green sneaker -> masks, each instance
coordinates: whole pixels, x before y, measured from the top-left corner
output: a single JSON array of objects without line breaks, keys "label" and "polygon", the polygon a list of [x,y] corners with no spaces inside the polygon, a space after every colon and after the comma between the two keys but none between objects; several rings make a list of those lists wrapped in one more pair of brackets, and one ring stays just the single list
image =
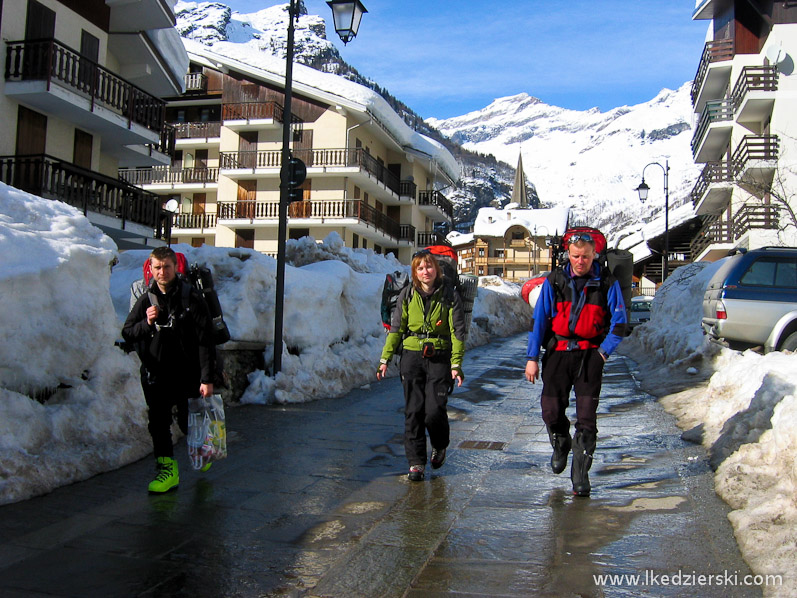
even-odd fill
[{"label": "green sneaker", "polygon": [[211,467],[213,463],[212,461],[207,463],[203,466],[200,469],[201,472],[207,472]]},{"label": "green sneaker", "polygon": [[157,467],[158,473],[154,480],[149,485],[148,489],[150,493],[164,493],[179,485],[179,475],[177,461],[169,457],[159,457],[157,460]]}]

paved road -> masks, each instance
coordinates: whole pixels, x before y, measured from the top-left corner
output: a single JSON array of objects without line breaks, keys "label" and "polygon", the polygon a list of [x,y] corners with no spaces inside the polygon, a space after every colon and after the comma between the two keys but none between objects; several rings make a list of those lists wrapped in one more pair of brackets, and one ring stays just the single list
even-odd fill
[{"label": "paved road", "polygon": [[[683,443],[671,417],[650,397],[637,390],[632,362],[614,356],[607,366],[599,419],[599,443],[591,475],[594,495],[589,499],[571,497],[568,473],[554,477],[549,468],[550,449],[539,411],[539,387],[522,380],[525,339],[522,335],[471,351],[466,360],[467,386],[457,390],[450,403],[453,442],[446,465],[418,484],[406,481],[402,441],[402,394],[396,378],[353,391],[344,398],[289,406],[241,406],[229,410],[229,457],[204,474],[187,471],[184,442],[177,446],[183,473],[179,490],[164,496],[149,496],[144,489],[152,474],[151,458],[28,501],[0,507],[0,594],[3,598],[191,596],[195,598],[277,596],[353,598],[517,597],[522,596],[762,596],[758,587],[729,586],[749,572],[737,549],[723,504],[715,495],[703,448]],[[599,583],[597,575],[641,576]],[[696,586],[700,575],[712,576],[710,586]],[[681,575],[679,585],[664,576]]]}]

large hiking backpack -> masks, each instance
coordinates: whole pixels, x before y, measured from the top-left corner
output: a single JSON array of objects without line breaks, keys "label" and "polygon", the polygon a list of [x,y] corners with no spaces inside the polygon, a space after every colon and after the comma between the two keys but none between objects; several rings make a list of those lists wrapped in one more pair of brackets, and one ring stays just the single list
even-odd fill
[{"label": "large hiking backpack", "polygon": [[[435,257],[440,265],[443,275],[443,283],[458,292],[462,301],[465,318],[466,336],[469,331],[470,322],[478,287],[478,277],[471,275],[461,275],[457,273],[457,255],[451,247],[443,245],[436,245],[427,248]],[[391,318],[396,306],[397,298],[402,289],[411,283],[411,275],[405,271],[396,271],[386,275],[383,287],[381,307],[381,316],[383,325],[386,330],[390,329]]]},{"label": "large hiking backpack", "polygon": [[606,238],[600,230],[590,227],[574,227],[566,230],[562,238],[560,249],[560,264],[567,263],[567,250],[568,242],[575,236],[582,234],[587,234],[594,240],[598,263],[605,268],[617,279],[621,289],[628,317],[630,313],[631,293],[633,278],[633,255],[628,251],[615,248],[609,250]]}]

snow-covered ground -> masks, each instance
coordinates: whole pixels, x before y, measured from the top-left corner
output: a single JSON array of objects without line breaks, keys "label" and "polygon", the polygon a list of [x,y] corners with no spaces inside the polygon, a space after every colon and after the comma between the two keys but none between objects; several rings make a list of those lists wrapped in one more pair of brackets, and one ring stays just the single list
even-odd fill
[{"label": "snow-covered ground", "polygon": [[729,515],[742,554],[756,575],[783,575],[783,585],[763,586],[764,596],[797,596],[797,400],[797,354],[776,352],[764,355],[749,351],[741,353],[717,347],[703,337],[700,326],[703,290],[721,262],[692,264],[678,269],[657,293],[652,308],[651,321],[637,328],[620,346],[620,352],[638,361],[642,387],[657,397],[691,439],[700,439],[708,451],[712,467],[716,468],[715,490],[733,509]]},{"label": "snow-covered ground", "polygon": [[[128,309],[130,284],[139,277],[146,252],[117,253],[112,243],[74,209],[62,203],[43,200],[0,184],[0,249],[4,258],[0,271],[0,447],[0,504],[17,501],[128,463],[148,454],[151,450],[136,358],[112,347]],[[702,425],[702,437],[716,471],[716,490],[733,509],[730,515],[742,552],[756,574],[783,574],[784,586],[764,588],[765,595],[797,595],[797,404],[797,355],[741,353],[713,347],[704,340],[699,325],[703,290],[718,264],[698,263],[678,269],[657,294],[650,322],[637,328],[620,349],[639,363],[643,384],[674,414],[685,431]],[[383,274],[401,267],[393,258],[344,247],[339,237],[331,234],[321,245],[307,240],[289,242],[286,288],[283,372],[273,378],[258,370],[250,375],[250,385],[242,400],[251,403],[292,402],[339,395],[372,380],[383,340],[379,311]],[[266,344],[266,363],[271,361],[275,260],[243,249],[175,246],[193,261],[210,265],[233,338]],[[519,296],[519,288],[490,277],[481,279],[468,346],[525,330],[530,312]]]}]

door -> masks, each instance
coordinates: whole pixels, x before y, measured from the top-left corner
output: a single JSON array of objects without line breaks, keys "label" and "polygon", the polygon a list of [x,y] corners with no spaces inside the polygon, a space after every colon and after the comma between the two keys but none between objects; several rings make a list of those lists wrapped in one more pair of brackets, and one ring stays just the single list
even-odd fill
[{"label": "door", "polygon": [[303,161],[306,167],[309,167],[313,165],[313,154],[312,150],[313,144],[313,130],[302,130],[294,132],[293,138],[294,142],[293,147],[293,155]]},{"label": "door", "polygon": [[76,128],[74,132],[73,164],[89,170],[91,169],[91,163],[93,144],[93,139],[92,135]]},{"label": "door", "polygon": [[49,49],[50,41],[54,39],[56,13],[36,0],[29,0],[27,10],[25,30],[25,41],[31,41],[40,40],[40,43],[29,43],[25,45],[22,63],[22,79],[42,79],[48,76],[48,65],[45,60]]},{"label": "door", "polygon": [[247,131],[239,133],[239,141],[238,168],[256,168],[256,163],[257,145],[258,135],[257,131]]},{"label": "door", "polygon": [[240,180],[238,187],[238,194],[235,215],[236,218],[246,218],[253,219],[255,216],[255,205],[257,184],[257,180]]},{"label": "door", "polygon": [[185,164],[185,182],[207,182],[208,180],[207,164],[208,160],[208,149],[196,149],[192,159],[192,165]]},{"label": "door", "polygon": [[192,214],[191,218],[193,227],[201,228],[205,228],[204,216],[206,209],[206,193],[194,193],[192,197]]},{"label": "door", "polygon": [[79,74],[79,83],[82,89],[89,92],[93,90],[96,85],[94,78],[95,71],[99,61],[99,39],[85,31],[82,31],[81,40]]},{"label": "door", "polygon": [[254,229],[236,229],[236,248],[243,248],[254,249]]},{"label": "door", "polygon": [[41,195],[43,188],[44,165],[43,158],[45,153],[47,122],[46,116],[20,105],[18,109],[15,168],[13,178],[13,186],[35,194]]}]

